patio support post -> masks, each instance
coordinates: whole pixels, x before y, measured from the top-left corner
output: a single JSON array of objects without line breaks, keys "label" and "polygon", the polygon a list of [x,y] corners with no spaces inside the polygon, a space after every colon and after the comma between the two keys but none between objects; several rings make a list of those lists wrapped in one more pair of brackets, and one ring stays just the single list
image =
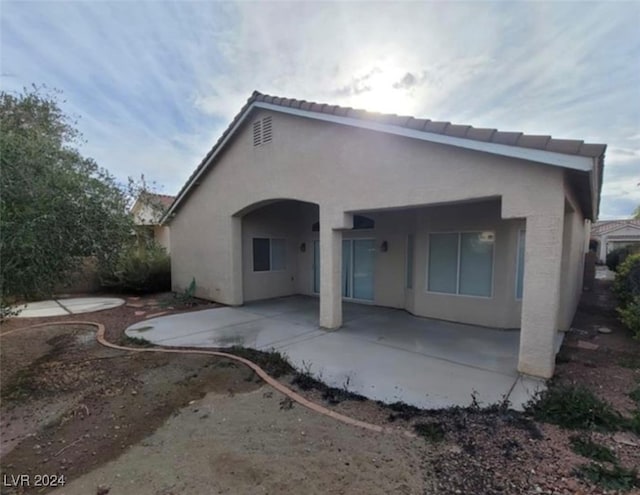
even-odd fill
[{"label": "patio support post", "polygon": [[341,215],[337,215],[327,207],[320,205],[320,212],[320,327],[327,329],[338,329],[342,324],[342,293],[341,289],[342,257],[342,232],[337,228],[342,228],[341,221]]},{"label": "patio support post", "polygon": [[238,306],[243,304],[242,260],[242,217],[232,216],[230,219],[230,264],[230,286],[229,305]]},{"label": "patio support post", "polygon": [[559,208],[555,214],[539,214],[526,217],[525,269],[524,274],[520,343],[518,369],[521,373],[550,379],[554,372],[556,338],[559,325],[559,312],[561,297],[561,269],[564,217],[562,213],[563,209]]}]

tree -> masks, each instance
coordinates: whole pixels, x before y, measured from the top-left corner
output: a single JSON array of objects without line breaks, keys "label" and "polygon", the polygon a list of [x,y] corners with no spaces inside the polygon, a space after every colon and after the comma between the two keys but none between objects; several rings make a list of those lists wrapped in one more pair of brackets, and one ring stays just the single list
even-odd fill
[{"label": "tree", "polygon": [[132,222],[127,210],[129,198],[125,187],[119,185],[113,177],[91,159],[82,156],[77,148],[82,139],[72,120],[61,110],[57,94],[35,87],[20,94],[0,93],[0,310],[17,300],[50,295],[55,287],[79,267],[85,257],[94,257],[99,265],[108,265],[131,236]]},{"label": "tree", "polygon": [[633,214],[633,218],[636,219],[640,219],[640,205],[634,210]]}]

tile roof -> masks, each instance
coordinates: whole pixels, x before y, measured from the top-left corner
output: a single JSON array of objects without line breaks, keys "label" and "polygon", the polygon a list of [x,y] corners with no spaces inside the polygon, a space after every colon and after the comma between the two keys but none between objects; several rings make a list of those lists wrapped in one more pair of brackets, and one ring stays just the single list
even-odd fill
[{"label": "tile roof", "polygon": [[163,208],[168,209],[173,203],[176,197],[176,196],[167,195],[154,193],[144,193],[147,197],[149,201],[160,204]]},{"label": "tile roof", "polygon": [[585,143],[581,140],[557,139],[547,135],[530,135],[519,132],[508,132],[495,129],[478,128],[468,125],[460,125],[442,121],[437,121],[393,114],[385,114],[335,105],[274,96],[254,91],[245,104],[195,170],[177,195],[178,200],[172,209],[178,206],[184,193],[190,188],[192,182],[206,165],[209,159],[219,148],[253,103],[260,102],[307,111],[362,120],[448,136],[472,140],[571,155],[584,156],[598,159],[599,184],[601,185],[606,144]]},{"label": "tile roof", "polygon": [[487,129],[475,128],[469,125],[460,125],[447,122],[438,122],[427,119],[419,119],[409,116],[401,116],[393,114],[384,114],[334,105],[309,102],[288,98],[280,98],[260,93],[255,91],[248,100],[245,108],[249,106],[254,102],[264,102],[286,107],[297,108],[314,112],[343,116],[371,121],[450,136],[474,140],[549,151],[560,153],[592,157],[600,157],[606,149],[606,145],[586,143],[581,140],[557,139],[550,136],[529,135],[521,132],[507,132],[494,129]]},{"label": "tile roof", "polygon": [[618,219],[616,220],[600,221],[593,224],[591,231],[591,236],[598,236],[629,226],[640,228],[640,219]]}]

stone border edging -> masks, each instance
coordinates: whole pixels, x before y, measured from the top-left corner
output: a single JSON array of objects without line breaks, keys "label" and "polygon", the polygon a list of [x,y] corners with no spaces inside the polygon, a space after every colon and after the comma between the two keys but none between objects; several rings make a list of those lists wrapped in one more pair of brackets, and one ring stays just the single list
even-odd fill
[{"label": "stone border edging", "polygon": [[84,325],[96,327],[96,340],[103,346],[119,350],[133,352],[154,352],[180,354],[195,354],[216,356],[237,361],[248,367],[254,372],[266,383],[276,390],[297,403],[313,411],[324,415],[348,425],[354,426],[378,433],[400,433],[409,438],[417,438],[415,434],[407,430],[389,428],[358,420],[336,412],[305,398],[269,375],[257,364],[245,358],[232,354],[219,351],[207,350],[193,350],[158,348],[139,348],[123,346],[109,342],[105,336],[105,326],[100,323],[88,321],[63,321],[37,324],[13,330],[0,334],[0,337],[13,333],[39,327],[66,325]]}]

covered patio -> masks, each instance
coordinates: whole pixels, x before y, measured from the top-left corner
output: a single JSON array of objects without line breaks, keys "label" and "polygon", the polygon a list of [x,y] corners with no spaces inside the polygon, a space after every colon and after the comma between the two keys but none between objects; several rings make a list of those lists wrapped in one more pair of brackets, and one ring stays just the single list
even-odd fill
[{"label": "covered patio", "polygon": [[372,399],[390,403],[398,401],[424,408],[437,408],[471,405],[473,395],[481,405],[495,404],[507,399],[513,409],[520,409],[538,389],[545,386],[543,381],[520,375],[517,370],[519,342],[519,332],[452,323],[413,316],[402,310],[343,302],[343,325],[339,331],[326,331],[318,327],[319,299],[307,296],[290,296],[249,303],[241,307],[227,307],[160,317],[136,323],[125,331],[130,337],[141,337],[157,345],[220,348],[236,345],[266,351],[274,349],[284,354],[299,371],[307,371],[329,385],[344,388]]}]

